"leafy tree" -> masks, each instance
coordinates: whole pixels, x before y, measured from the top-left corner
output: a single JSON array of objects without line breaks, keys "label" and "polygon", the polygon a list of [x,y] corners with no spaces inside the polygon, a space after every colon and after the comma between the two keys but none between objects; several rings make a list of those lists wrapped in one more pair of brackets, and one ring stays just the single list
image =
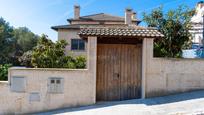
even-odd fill
[{"label": "leafy tree", "polygon": [[[0,17],[0,80],[7,80],[8,68],[12,66],[10,65],[19,66],[20,64],[18,60],[18,59],[23,53],[29,50],[33,50],[32,49],[35,45],[36,47],[38,36],[33,33],[28,29],[25,27],[20,28],[16,29],[9,25],[9,23],[4,20],[4,19]],[[23,60],[22,65],[30,66],[31,59],[31,57],[29,61],[29,52],[24,54],[24,58],[20,59],[19,60]],[[22,59],[26,59],[28,60],[24,60]]]},{"label": "leafy tree", "polygon": [[9,23],[8,23],[2,18],[0,18],[0,64],[10,63],[11,58],[14,52],[15,46],[15,39],[13,37],[13,27],[10,26]]},{"label": "leafy tree", "polygon": [[176,9],[173,10],[169,10],[166,14],[161,7],[155,9],[149,14],[144,13],[143,15],[143,19],[147,24],[150,27],[156,27],[160,32],[164,34],[165,38],[155,41],[154,46],[154,56],[159,57],[181,57],[182,52],[182,48],[183,49],[190,47],[191,41],[191,35],[189,32],[190,27],[191,29],[190,20],[194,13],[194,10],[188,9],[190,8],[183,6],[181,6]]},{"label": "leafy tree", "polygon": [[76,59],[70,56],[66,56],[64,52],[65,52],[65,48],[67,44],[68,43],[64,40],[58,41],[55,43],[48,39],[46,35],[43,35],[39,40],[37,44],[37,45],[32,52],[32,56],[31,63],[33,67],[42,68],[78,68],[85,68],[86,64],[86,59],[82,57],[76,57]]},{"label": "leafy tree", "polygon": [[65,55],[64,52],[64,48],[66,47],[67,43],[64,41],[58,41],[56,44],[51,41],[52,40],[47,39],[47,37],[48,36],[44,35],[39,39],[38,45],[37,43],[37,47],[35,47],[33,52],[32,59],[32,65],[35,67],[44,68],[48,68],[61,67],[60,62]]},{"label": "leafy tree", "polygon": [[20,47],[20,49],[24,52],[28,51],[29,50],[30,50],[37,45],[37,42],[39,37],[40,36],[36,35],[27,28],[25,27],[19,27],[21,28],[14,29],[14,38],[16,39],[17,43]]},{"label": "leafy tree", "polygon": [[[13,34],[14,34],[13,38],[14,37],[16,42],[15,43],[15,52],[13,58],[15,59],[12,59],[17,61],[12,63],[15,65],[21,65],[18,62],[19,58],[23,55],[23,53],[33,49],[33,46],[34,48],[37,44],[37,41],[39,37],[40,36],[36,35],[29,30],[28,28],[24,27],[20,27],[16,29],[15,28]],[[25,55],[27,55],[26,53]]]},{"label": "leafy tree", "polygon": [[25,52],[21,57],[20,56],[18,60],[22,66],[31,67],[32,67],[31,61],[32,57],[32,51],[29,51]]},{"label": "leafy tree", "polygon": [[11,63],[15,66],[21,65],[19,64],[18,58],[23,55],[23,53],[29,50],[32,50],[33,47],[37,45],[37,41],[39,37],[33,33],[27,28],[25,27],[21,27],[16,29],[9,25],[8,21],[7,23],[3,18],[0,18],[0,64],[4,64]]}]

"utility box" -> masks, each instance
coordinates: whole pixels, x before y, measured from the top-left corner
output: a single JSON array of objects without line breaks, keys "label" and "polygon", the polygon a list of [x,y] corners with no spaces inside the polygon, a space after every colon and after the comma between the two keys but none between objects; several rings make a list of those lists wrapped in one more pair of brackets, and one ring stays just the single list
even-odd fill
[{"label": "utility box", "polygon": [[32,93],[30,93],[29,100],[31,102],[40,102],[40,94],[36,92]]},{"label": "utility box", "polygon": [[65,79],[56,77],[52,77],[48,79],[48,92],[51,93],[63,93],[64,91],[64,80]]},{"label": "utility box", "polygon": [[22,93],[20,92],[25,92],[26,88],[26,81],[25,77],[18,77],[15,76],[11,77],[11,91],[13,92],[17,92]]}]

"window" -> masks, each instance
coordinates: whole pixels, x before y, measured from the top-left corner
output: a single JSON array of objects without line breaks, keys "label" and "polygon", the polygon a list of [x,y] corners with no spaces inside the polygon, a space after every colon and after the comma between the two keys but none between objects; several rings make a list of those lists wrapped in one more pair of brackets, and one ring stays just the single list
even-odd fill
[{"label": "window", "polygon": [[85,50],[85,41],[81,39],[72,39],[71,42],[71,50]]},{"label": "window", "polygon": [[64,90],[63,83],[63,78],[49,78],[48,83],[48,92],[51,93],[63,93],[63,88]]}]

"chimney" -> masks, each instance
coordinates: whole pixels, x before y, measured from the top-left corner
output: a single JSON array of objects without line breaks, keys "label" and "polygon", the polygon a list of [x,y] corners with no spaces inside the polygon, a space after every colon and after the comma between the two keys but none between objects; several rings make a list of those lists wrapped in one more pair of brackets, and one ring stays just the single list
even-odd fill
[{"label": "chimney", "polygon": [[79,5],[75,5],[74,8],[74,19],[79,19],[80,17],[80,6]]},{"label": "chimney", "polygon": [[132,15],[132,20],[136,20],[137,19],[137,15],[136,12],[133,12]]},{"label": "chimney", "polygon": [[128,25],[132,24],[132,9],[128,8],[127,8],[125,12],[125,24],[129,24]]}]

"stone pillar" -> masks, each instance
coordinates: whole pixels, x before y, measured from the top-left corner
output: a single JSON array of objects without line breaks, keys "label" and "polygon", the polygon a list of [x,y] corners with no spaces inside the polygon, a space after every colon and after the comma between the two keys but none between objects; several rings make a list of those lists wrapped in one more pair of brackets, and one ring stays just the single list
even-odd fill
[{"label": "stone pillar", "polygon": [[97,37],[88,37],[88,54],[87,58],[88,62],[88,67],[89,75],[91,78],[93,86],[93,98],[92,96],[93,100],[94,104],[96,101],[96,76],[97,60]]},{"label": "stone pillar", "polygon": [[147,96],[145,95],[146,89],[146,79],[147,75],[146,77],[147,68],[150,63],[148,63],[152,60],[153,56],[153,40],[155,39],[149,38],[144,38],[143,40],[142,55],[142,98],[144,98]]},{"label": "stone pillar", "polygon": [[146,42],[147,46],[147,63],[149,60],[150,62],[153,57],[153,46],[154,48],[153,44],[154,40],[153,38],[147,38],[147,44]]}]

